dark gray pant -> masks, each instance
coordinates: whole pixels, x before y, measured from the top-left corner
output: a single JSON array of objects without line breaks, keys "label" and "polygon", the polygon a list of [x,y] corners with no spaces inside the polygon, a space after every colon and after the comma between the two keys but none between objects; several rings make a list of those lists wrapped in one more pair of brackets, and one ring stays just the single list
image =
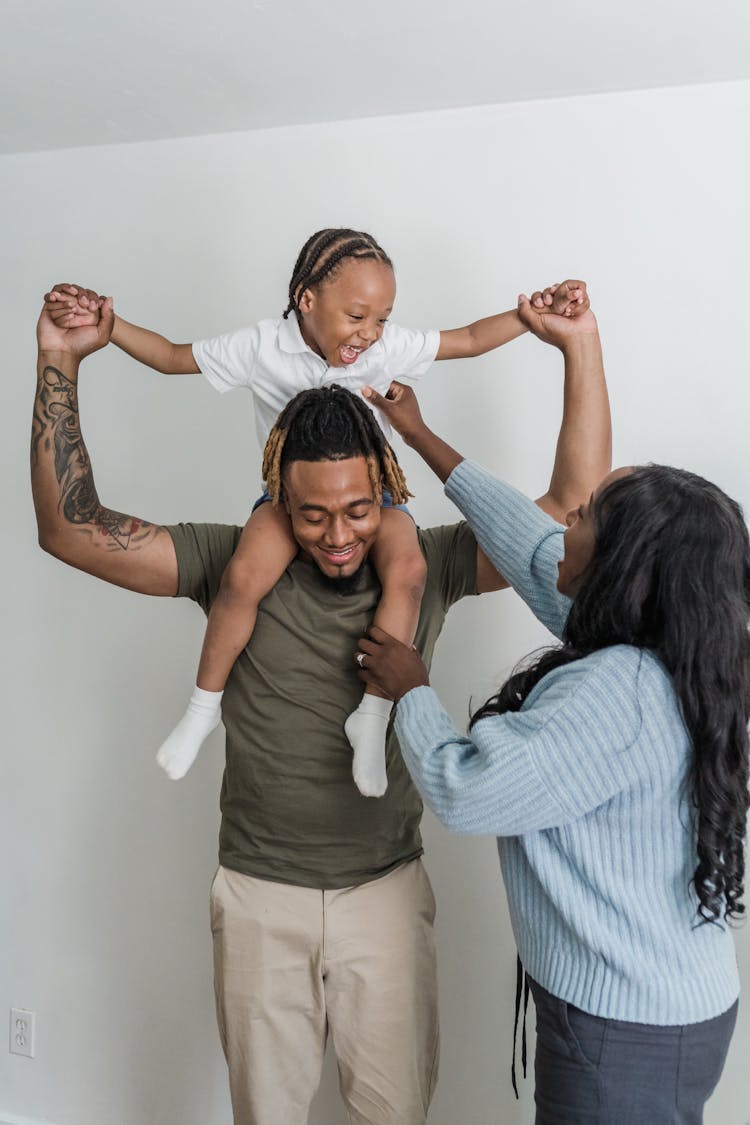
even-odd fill
[{"label": "dark gray pant", "polygon": [[721,1076],[737,1015],[737,1001],[725,1014],[700,1023],[681,1026],[655,1026],[595,1017],[551,995],[534,981],[529,981],[537,1013],[537,1039],[535,1063],[536,1125],[699,1125],[703,1120],[703,1108]]}]

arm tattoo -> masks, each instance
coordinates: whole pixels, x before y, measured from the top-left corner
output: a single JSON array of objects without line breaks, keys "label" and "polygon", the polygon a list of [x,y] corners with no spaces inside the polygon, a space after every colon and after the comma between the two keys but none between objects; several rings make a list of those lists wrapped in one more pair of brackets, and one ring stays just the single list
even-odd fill
[{"label": "arm tattoo", "polygon": [[48,366],[42,371],[35,401],[32,432],[32,464],[38,464],[41,453],[52,453],[55,473],[59,488],[58,510],[67,522],[81,526],[81,530],[92,536],[103,540],[103,546],[115,550],[126,550],[139,546],[152,537],[158,529],[149,523],[104,507],[99,502],[90,461],[80,428],[76,385],[55,367]]}]

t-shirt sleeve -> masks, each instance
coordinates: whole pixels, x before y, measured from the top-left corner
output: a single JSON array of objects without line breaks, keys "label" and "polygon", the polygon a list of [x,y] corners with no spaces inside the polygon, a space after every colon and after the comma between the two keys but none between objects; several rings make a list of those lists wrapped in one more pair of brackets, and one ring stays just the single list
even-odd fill
[{"label": "t-shirt sleeve", "polygon": [[420,532],[420,539],[428,570],[428,582],[435,582],[438,588],[437,592],[445,611],[463,597],[477,595],[477,542],[466,521],[455,524],[431,528]]},{"label": "t-shirt sleeve", "polygon": [[232,525],[182,523],[165,527],[174,543],[178,566],[178,588],[176,596],[188,598],[198,603],[207,614],[218,591],[224,570],[236,547],[242,530]]},{"label": "t-shirt sleeve", "polygon": [[221,393],[240,387],[252,387],[254,371],[258,359],[260,344],[260,325],[254,325],[212,338],[194,342],[191,346],[196,363],[211,385]]},{"label": "t-shirt sleeve", "polygon": [[425,374],[434,361],[440,344],[440,333],[437,329],[424,331],[408,329],[390,323],[385,326],[382,338],[385,356],[386,373],[390,379],[408,380],[416,380]]}]

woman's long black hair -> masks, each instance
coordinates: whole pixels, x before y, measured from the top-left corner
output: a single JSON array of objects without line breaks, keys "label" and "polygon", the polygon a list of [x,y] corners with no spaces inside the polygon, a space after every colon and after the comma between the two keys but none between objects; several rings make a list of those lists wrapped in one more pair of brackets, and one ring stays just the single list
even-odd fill
[{"label": "woman's long black hair", "polygon": [[489,715],[518,710],[536,683],[553,669],[611,645],[626,644],[650,649],[669,671],[693,748],[688,779],[697,832],[697,864],[693,877],[702,922],[744,915],[744,839],[750,798],[748,794],[750,695],[750,541],[741,508],[717,487],[693,473],[650,464],[612,481],[598,496],[592,506],[595,534],[594,552],[570,610],[560,647],[543,653],[531,665],[516,671],[499,691],[472,716],[472,724]]}]

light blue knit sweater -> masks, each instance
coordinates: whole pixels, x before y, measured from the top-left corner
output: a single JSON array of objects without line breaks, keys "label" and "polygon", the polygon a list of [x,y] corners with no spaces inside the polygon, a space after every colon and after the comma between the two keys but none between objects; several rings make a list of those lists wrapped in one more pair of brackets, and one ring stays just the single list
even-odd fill
[{"label": "light blue knit sweater", "polygon": [[[696,898],[689,885],[697,860],[689,804],[682,790],[691,749],[668,673],[649,651],[619,644],[551,672],[531,692],[519,712],[485,718],[475,725],[469,737],[460,734],[430,687],[419,687],[407,693],[397,705],[396,728],[404,759],[424,799],[445,825],[458,832],[496,835],[515,938],[525,970],[549,992],[594,1015],[651,1024],[680,1025],[712,1018],[732,1006],[740,985],[731,932],[722,924],[696,925]],[[559,637],[571,602],[556,590],[557,564],[562,555],[563,529],[523,495],[466,460],[452,472],[445,491],[466,516],[483,550],[535,613]]]}]

